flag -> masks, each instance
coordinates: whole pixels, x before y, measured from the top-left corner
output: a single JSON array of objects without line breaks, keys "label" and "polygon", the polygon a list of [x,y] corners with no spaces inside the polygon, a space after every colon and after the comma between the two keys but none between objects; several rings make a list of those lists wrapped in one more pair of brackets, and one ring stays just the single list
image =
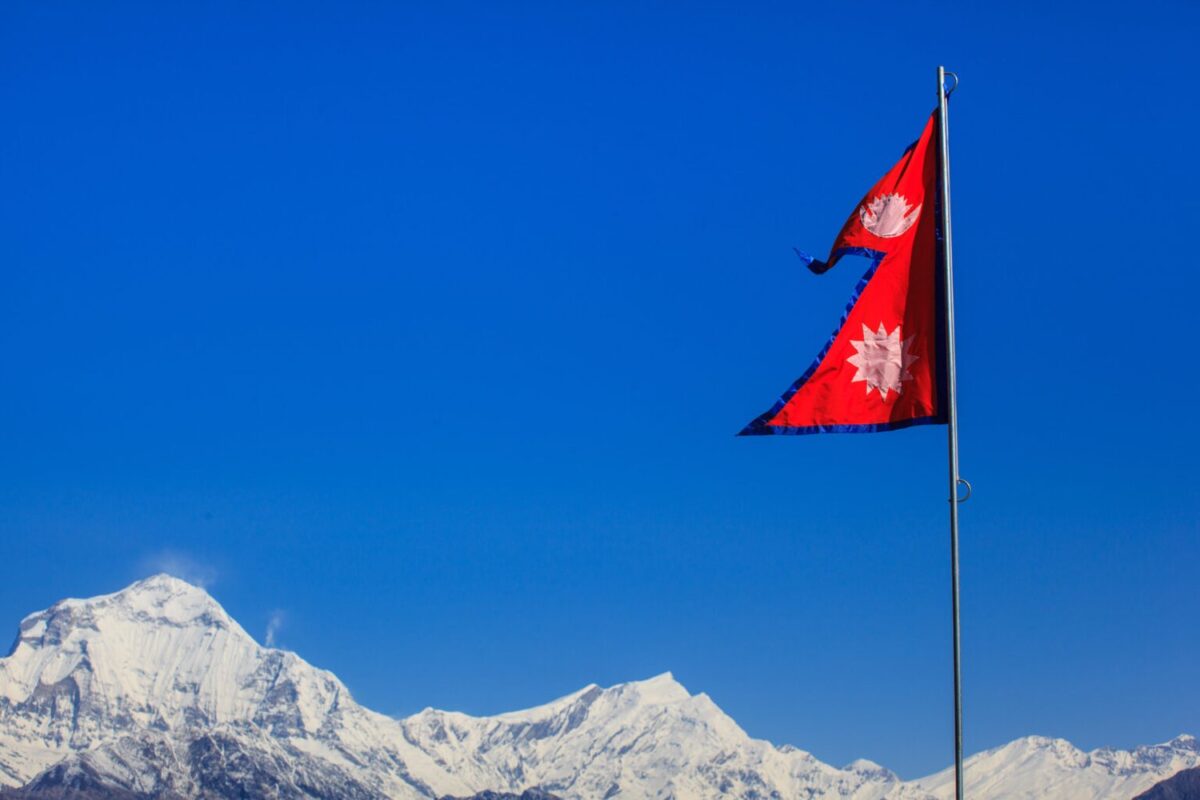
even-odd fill
[{"label": "flag", "polygon": [[847,220],[824,262],[801,255],[814,273],[821,274],[834,266],[843,256],[854,255],[870,258],[870,266],[859,283],[839,326],[808,370],[790,386],[773,407],[747,425],[740,435],[800,434],[835,432],[874,432],[947,421],[945,396],[944,289],[939,258],[937,120],[935,111],[918,140],[907,149],[899,161],[870,190]]}]

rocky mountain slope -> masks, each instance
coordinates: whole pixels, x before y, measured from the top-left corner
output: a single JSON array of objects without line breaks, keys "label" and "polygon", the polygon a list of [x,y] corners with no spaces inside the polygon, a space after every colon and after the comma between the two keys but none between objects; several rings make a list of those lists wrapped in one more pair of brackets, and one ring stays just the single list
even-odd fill
[{"label": "rocky mountain slope", "polygon": [[1159,783],[1144,793],[1137,796],[1134,800],[1200,800],[1200,766],[1184,770]]},{"label": "rocky mountain slope", "polygon": [[[568,800],[609,800],[613,798],[848,798],[852,800],[926,800],[951,796],[948,772],[908,783],[871,761],[857,761],[839,770],[803,751],[750,738],[704,694],[691,694],[669,675],[603,689],[594,685],[537,708],[487,718],[430,709],[399,721],[360,707],[337,678],[291,653],[258,645],[205,591],[161,574],[112,594],[86,600],[65,600],[22,621],[14,648],[0,663],[0,784],[5,798],[281,798],[405,799],[473,796],[490,791],[517,795],[533,787]],[[1030,737],[973,757],[967,764],[968,789],[972,798],[1129,798],[1186,767],[1200,765],[1200,749],[1190,736],[1135,751],[1100,750],[1085,754],[1063,741]]]}]

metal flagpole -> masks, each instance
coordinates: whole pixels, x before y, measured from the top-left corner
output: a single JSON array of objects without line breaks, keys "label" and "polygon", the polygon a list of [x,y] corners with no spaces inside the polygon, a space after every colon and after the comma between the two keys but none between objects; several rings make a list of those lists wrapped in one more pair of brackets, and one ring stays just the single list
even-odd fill
[{"label": "metal flagpole", "polygon": [[953,240],[950,234],[950,140],[949,121],[946,116],[949,94],[959,86],[959,77],[950,72],[955,84],[946,90],[946,67],[937,67],[937,165],[942,184],[942,264],[946,274],[946,391],[950,476],[950,604],[954,617],[954,800],[962,800],[962,653],[959,636],[959,484],[966,483],[967,497],[971,498],[971,485],[959,477],[959,418],[954,369],[954,255]]},{"label": "metal flagpole", "polygon": [[[948,95],[957,87],[958,77],[939,66],[937,71],[939,114],[939,164],[941,199],[941,219],[945,293],[946,337],[946,390],[948,433],[951,571],[952,587],[954,726],[955,762],[955,800],[963,800],[963,745],[959,589],[958,525],[959,485],[965,483],[970,497],[970,486],[959,477],[958,440],[956,398],[956,377],[951,215],[949,162]],[[954,77],[954,85],[946,90],[946,74]]]}]

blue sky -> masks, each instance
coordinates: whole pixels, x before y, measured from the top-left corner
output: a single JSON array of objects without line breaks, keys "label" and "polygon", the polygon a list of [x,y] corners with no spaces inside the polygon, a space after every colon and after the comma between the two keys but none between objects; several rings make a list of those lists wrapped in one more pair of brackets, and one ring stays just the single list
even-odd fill
[{"label": "blue sky", "polygon": [[0,257],[0,375],[0,618],[10,624],[61,597],[105,593],[163,567],[199,579],[257,637],[278,620],[277,641],[341,676],[362,703],[398,715],[430,705],[486,714],[535,704],[593,682],[610,684],[671,670],[693,691],[706,691],[753,735],[800,746],[835,764],[867,756],[913,778],[951,761],[944,430],[926,428],[869,436],[734,438],[811,362],[864,266],[850,260],[821,278],[806,273],[790,248],[823,252],[859,197],[917,134],[931,106],[938,62],[962,75],[952,111],[963,472],[976,486],[961,523],[967,748],[973,751],[1036,732],[1087,746],[1144,744],[1200,730],[1195,574],[1200,552],[1196,347],[1197,94],[1191,78],[1199,9],[1190,3],[1007,5],[1002,11],[906,4],[296,4],[112,5],[8,5],[0,31]]}]

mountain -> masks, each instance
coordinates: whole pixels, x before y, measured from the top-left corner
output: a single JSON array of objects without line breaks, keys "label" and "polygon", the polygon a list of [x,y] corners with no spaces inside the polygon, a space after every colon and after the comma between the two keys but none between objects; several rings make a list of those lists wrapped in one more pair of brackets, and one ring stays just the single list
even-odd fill
[{"label": "mountain", "polygon": [[459,776],[469,776],[472,783],[497,787],[535,785],[553,793],[572,798],[655,797],[786,797],[835,796],[865,800],[926,798],[924,791],[904,786],[897,776],[866,761],[841,770],[822,763],[806,752],[751,739],[704,694],[691,695],[669,673],[652,679],[604,689],[593,685],[554,702],[530,710],[483,718],[429,709],[402,721],[408,739]]},{"label": "mountain", "polygon": [[1157,784],[1149,790],[1137,796],[1134,800],[1200,800],[1200,766],[1181,771],[1170,778]]},{"label": "mountain", "polygon": [[[399,721],[359,706],[336,676],[307,664],[295,654],[259,645],[203,590],[161,574],[112,594],[85,600],[66,600],[22,620],[16,642],[0,667],[0,798],[171,800],[242,798],[343,798],[355,800],[516,797],[573,800],[833,798],[853,800],[931,800],[952,794],[948,772],[909,782],[864,759],[838,769],[801,750],[752,739],[705,694],[691,694],[669,674],[607,688],[593,685],[537,708],[485,718],[429,709]],[[1191,737],[1133,751],[1099,750],[1083,754],[1064,741],[1031,737],[972,757],[967,763],[968,790],[974,799],[1041,797],[1126,799],[1184,768],[1200,765],[1200,751]]]},{"label": "mountain", "polygon": [[[1139,747],[1131,751],[1103,748],[1087,752],[1081,751],[1065,740],[1031,736],[970,757],[964,763],[966,795],[970,797],[990,797],[1020,800],[1027,798],[1110,798],[1126,800],[1183,769],[1200,765],[1200,744],[1193,736],[1180,736],[1164,744]],[[954,797],[953,769],[913,782],[940,800]]]},{"label": "mountain", "polygon": [[219,795],[219,776],[206,771],[241,767],[246,781],[283,781],[280,797],[424,797],[472,794],[476,790],[435,765],[429,756],[407,742],[399,722],[360,707],[337,678],[288,652],[261,647],[203,590],[161,574],[113,594],[85,600],[65,600],[22,621],[12,652],[0,662],[0,784],[23,785],[43,770],[66,759],[70,774],[99,773],[120,787],[139,792],[175,792],[186,796]]}]

